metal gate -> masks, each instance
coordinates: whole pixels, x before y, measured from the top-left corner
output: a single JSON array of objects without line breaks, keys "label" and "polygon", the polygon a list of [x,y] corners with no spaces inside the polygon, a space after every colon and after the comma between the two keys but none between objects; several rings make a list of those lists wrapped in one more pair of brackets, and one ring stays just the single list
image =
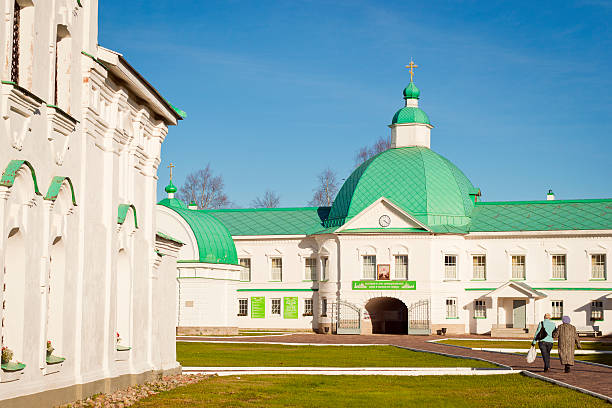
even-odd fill
[{"label": "metal gate", "polygon": [[428,298],[411,304],[408,308],[408,334],[413,335],[431,335],[430,309],[430,302]]},{"label": "metal gate", "polygon": [[350,303],[343,301],[339,301],[337,304],[336,334],[360,334],[361,332],[360,328],[361,316],[359,307]]}]

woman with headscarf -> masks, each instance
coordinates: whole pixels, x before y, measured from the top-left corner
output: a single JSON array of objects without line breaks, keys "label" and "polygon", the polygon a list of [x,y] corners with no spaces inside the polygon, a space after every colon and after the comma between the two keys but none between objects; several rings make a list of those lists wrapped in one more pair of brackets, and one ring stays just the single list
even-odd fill
[{"label": "woman with headscarf", "polygon": [[574,365],[574,351],[576,346],[581,349],[580,341],[575,327],[570,324],[570,316],[562,316],[562,325],[559,325],[553,333],[554,338],[558,339],[558,345],[559,357],[561,361],[561,364],[565,366],[565,371],[566,373],[570,372],[570,367]]}]

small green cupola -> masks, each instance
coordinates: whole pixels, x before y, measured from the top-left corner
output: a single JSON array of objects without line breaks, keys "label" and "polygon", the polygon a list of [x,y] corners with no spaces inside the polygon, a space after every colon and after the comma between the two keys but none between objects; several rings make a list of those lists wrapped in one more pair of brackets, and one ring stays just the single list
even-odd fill
[{"label": "small green cupola", "polygon": [[419,99],[420,93],[420,91],[413,82],[410,82],[408,86],[405,87],[403,92],[404,96],[404,99]]},{"label": "small green cupola", "polygon": [[169,183],[165,188],[165,192],[169,194],[173,194],[177,192],[177,189],[172,182],[172,180],[171,179]]}]

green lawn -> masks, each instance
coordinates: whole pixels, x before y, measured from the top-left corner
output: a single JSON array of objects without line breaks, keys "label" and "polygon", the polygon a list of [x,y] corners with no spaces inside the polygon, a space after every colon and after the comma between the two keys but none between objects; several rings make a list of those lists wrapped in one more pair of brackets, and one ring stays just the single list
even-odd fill
[{"label": "green lawn", "polygon": [[497,367],[482,361],[441,356],[434,354],[409,351],[390,346],[370,346],[362,347],[340,346],[295,346],[256,344],[191,343],[187,342],[177,342],[177,360],[184,366],[207,366],[211,367],[234,366],[267,366],[306,367]]},{"label": "green lawn", "polygon": [[474,376],[435,376],[413,377],[387,376],[248,376],[214,377],[195,384],[164,392],[140,401],[134,407],[140,408],[153,407],[185,408],[198,407],[350,407],[352,408],[385,406],[385,408],[414,406],[419,407],[527,407],[531,408],[546,407],[609,407],[606,402],[581,393],[516,374],[508,375]]},{"label": "green lawn", "polygon": [[[454,340],[450,339],[448,340],[442,340],[438,343],[456,345],[473,348],[523,348],[527,349],[531,347],[531,340],[501,341],[463,340]],[[603,350],[612,351],[612,343],[596,342],[581,342],[582,349],[589,350]],[[557,349],[557,343],[554,343],[553,349]]]}]

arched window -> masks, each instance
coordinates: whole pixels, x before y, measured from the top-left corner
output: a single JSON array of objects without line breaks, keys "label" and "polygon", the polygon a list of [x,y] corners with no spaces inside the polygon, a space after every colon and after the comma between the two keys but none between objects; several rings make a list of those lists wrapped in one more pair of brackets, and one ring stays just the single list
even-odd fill
[{"label": "arched window", "polygon": [[119,251],[117,259],[117,280],[116,303],[116,321],[117,331],[121,340],[120,344],[123,346],[131,346],[131,331],[132,281],[131,261],[127,251],[123,249]]},{"label": "arched window", "polygon": [[25,247],[26,242],[23,234],[18,228],[14,228],[9,233],[5,248],[2,311],[2,346],[6,346],[14,352],[13,361],[24,360],[24,322],[25,292],[26,258]]}]

